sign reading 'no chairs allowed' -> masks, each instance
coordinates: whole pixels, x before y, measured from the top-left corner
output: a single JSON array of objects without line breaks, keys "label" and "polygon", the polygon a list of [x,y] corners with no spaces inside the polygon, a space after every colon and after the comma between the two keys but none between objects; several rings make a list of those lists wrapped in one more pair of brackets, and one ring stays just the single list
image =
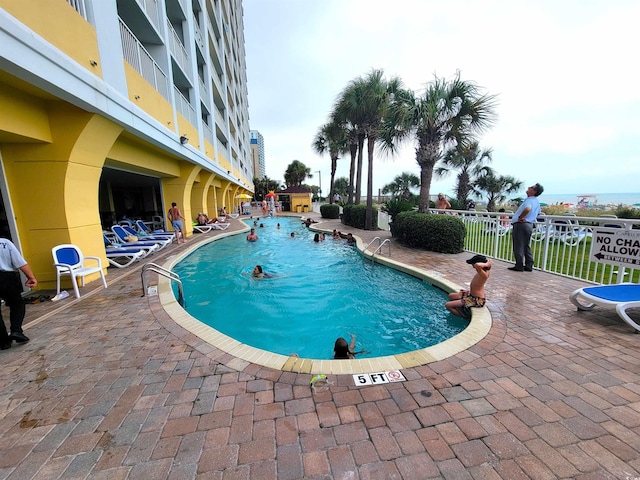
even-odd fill
[{"label": "sign reading 'no chairs allowed'", "polygon": [[640,230],[626,230],[611,228],[595,228],[593,234],[590,256],[595,258],[599,262],[621,266],[632,266],[636,267],[640,266]]}]

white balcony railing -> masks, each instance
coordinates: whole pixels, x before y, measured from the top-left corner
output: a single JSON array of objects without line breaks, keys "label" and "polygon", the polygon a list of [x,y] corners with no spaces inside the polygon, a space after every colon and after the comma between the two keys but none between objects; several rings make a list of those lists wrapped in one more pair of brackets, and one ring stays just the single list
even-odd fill
[{"label": "white balcony railing", "polygon": [[[539,217],[534,227],[531,242],[531,247],[534,257],[534,266],[543,271],[599,284],[613,284],[622,281],[631,281],[638,282],[640,278],[640,264],[624,262],[622,266],[599,262],[597,257],[591,255],[591,246],[593,241],[597,241],[598,231],[606,230],[615,231],[629,230],[630,245],[638,251],[636,257],[640,257],[640,248],[633,247],[635,239],[640,237],[640,220],[635,220],[600,217],[581,217],[562,215],[544,215]],[[512,214],[465,211],[447,211],[446,213],[460,216],[466,227],[465,250],[513,263],[511,224],[510,219]]]},{"label": "white balcony railing", "polygon": [[154,87],[164,98],[169,99],[169,89],[167,76],[149,53],[120,18],[120,30],[123,47],[123,53],[124,59]]},{"label": "white balcony railing", "polygon": [[195,110],[190,103],[184,96],[177,87],[174,86],[176,108],[181,115],[189,121],[192,125],[197,126],[196,118],[196,114]]},{"label": "white balcony railing", "polygon": [[145,13],[151,22],[156,28],[159,32],[160,28],[158,1],[156,0],[137,0],[137,2]]},{"label": "white balcony railing", "polygon": [[174,58],[185,74],[191,80],[191,71],[189,67],[189,56],[182,42],[182,41],[169,20],[167,20],[167,27],[169,34],[169,42],[170,50]]},{"label": "white balcony railing", "polygon": [[199,46],[203,54],[205,53],[205,45],[203,37],[199,26],[198,19],[195,15],[193,16],[195,37],[196,42]]},{"label": "white balcony railing", "polygon": [[214,137],[213,132],[209,126],[203,121],[202,124],[203,129],[205,138],[213,145],[214,143]]},{"label": "white balcony railing", "polygon": [[67,4],[68,3],[86,20],[87,19],[86,12],[85,0],[67,0]]}]

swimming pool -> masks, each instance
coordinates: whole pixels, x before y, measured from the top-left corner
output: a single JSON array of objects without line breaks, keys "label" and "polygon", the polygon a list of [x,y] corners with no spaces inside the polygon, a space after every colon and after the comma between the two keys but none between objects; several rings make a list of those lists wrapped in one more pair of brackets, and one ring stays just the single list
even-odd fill
[{"label": "swimming pool", "polygon": [[[445,293],[418,279],[383,266],[364,261],[354,247],[347,247],[344,240],[327,239],[317,244],[312,241],[313,234],[295,217],[259,220],[265,227],[255,229],[260,238],[257,242],[247,242],[244,235],[223,238],[201,247],[173,267],[183,281],[188,314],[219,331],[245,344],[287,356],[293,353],[305,358],[328,359],[332,357],[333,343],[338,336],[348,338],[351,331],[357,336],[356,350],[367,350],[365,357],[376,357],[418,350],[438,343],[458,333],[467,326],[469,322],[450,315],[443,306],[447,298]],[[257,263],[275,277],[259,280],[251,278],[250,272]]]}]

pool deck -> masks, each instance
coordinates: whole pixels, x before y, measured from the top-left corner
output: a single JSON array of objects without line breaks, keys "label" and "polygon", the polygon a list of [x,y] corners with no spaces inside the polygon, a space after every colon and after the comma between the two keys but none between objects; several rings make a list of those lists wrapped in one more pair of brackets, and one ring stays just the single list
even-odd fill
[{"label": "pool deck", "polygon": [[[401,369],[406,381],[372,386],[355,386],[352,375],[328,375],[333,385],[321,392],[310,389],[311,373],[299,373],[266,367],[221,351],[175,323],[162,307],[160,296],[141,297],[141,264],[109,271],[106,291],[95,281],[81,289],[82,298],[28,305],[24,331],[32,341],[1,352],[0,479],[60,478],[123,479],[363,479],[630,479],[640,477],[640,339],[610,308],[578,313],[568,300],[569,293],[585,283],[537,271],[516,273],[507,270],[508,264],[496,260],[487,288],[488,306],[492,319],[489,333],[476,344],[455,355],[423,365]],[[464,261],[469,254],[447,255],[404,248],[392,241],[391,258],[464,286],[474,273]],[[173,245],[151,260],[161,264],[178,255],[185,247]],[[366,243],[375,236],[389,237],[389,233],[350,230]],[[317,224],[329,230],[350,231],[336,220]],[[222,232],[191,236],[186,248]],[[235,219],[230,230],[242,229],[242,223]],[[224,296],[219,297],[224,315]]]}]

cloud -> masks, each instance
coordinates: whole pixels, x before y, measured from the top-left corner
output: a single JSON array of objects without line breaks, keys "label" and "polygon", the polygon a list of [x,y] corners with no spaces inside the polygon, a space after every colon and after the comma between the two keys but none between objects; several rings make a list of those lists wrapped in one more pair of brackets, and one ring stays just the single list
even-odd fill
[{"label": "cloud", "polygon": [[[268,176],[282,179],[287,165],[296,158],[329,179],[329,158],[316,155],[310,146],[319,127],[325,122],[337,96],[352,79],[365,75],[373,68],[383,68],[387,76],[399,76],[408,88],[419,90],[436,75],[451,78],[459,69],[462,79],[476,82],[486,93],[498,95],[498,122],[480,140],[482,148],[494,148],[494,169],[527,182],[534,177],[544,179],[548,193],[562,193],[573,184],[593,192],[633,191],[628,175],[637,175],[635,139],[640,129],[636,113],[640,104],[640,67],[635,60],[640,35],[635,24],[640,15],[640,4],[634,0],[606,1],[602,0],[528,1],[469,0],[445,1],[400,0],[392,5],[382,0],[327,0],[320,2],[244,0],[244,16],[249,86],[250,126],[264,134]],[[419,174],[413,144],[407,144],[393,160],[377,154],[374,175],[375,191],[404,171]],[[432,190],[452,191],[453,176],[445,179],[434,178]],[[338,175],[348,176],[349,158],[339,160]]]}]

